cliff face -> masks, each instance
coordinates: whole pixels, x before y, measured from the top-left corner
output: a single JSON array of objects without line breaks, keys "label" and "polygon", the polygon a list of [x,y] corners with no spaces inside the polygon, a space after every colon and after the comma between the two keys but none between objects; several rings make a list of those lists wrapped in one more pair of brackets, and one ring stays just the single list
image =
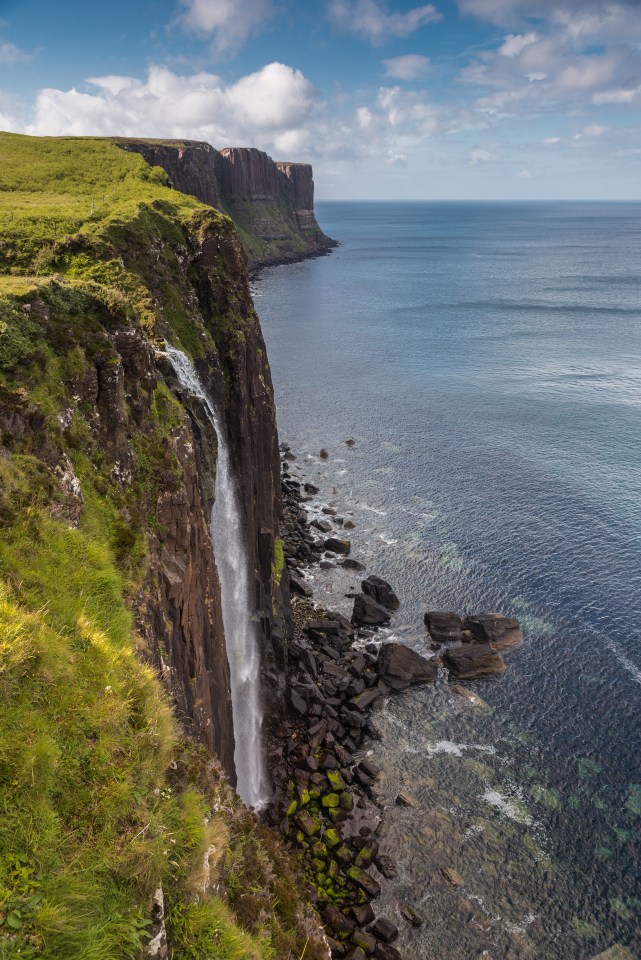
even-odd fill
[{"label": "cliff face", "polygon": [[138,153],[152,166],[159,166],[165,170],[169,178],[170,185],[175,189],[188,194],[217,209],[221,209],[221,199],[218,182],[220,162],[220,154],[207,143],[196,141],[173,142],[169,141],[115,138],[115,142],[127,151]]},{"label": "cliff face", "polygon": [[207,144],[194,141],[154,141],[117,139],[117,144],[127,151],[140,153],[147,162],[165,170],[173,187],[229,214],[235,223],[244,245],[250,271],[269,264],[291,262],[326,253],[336,245],[319,227],[314,210],[314,187],[311,165],[273,161],[267,154],[254,148],[227,148],[217,151]]},{"label": "cliff face", "polygon": [[[212,761],[178,737],[172,716],[219,758],[233,779],[233,724],[217,562],[209,527],[218,458],[217,437],[199,401],[181,388],[164,353],[165,340],[190,356],[220,413],[239,484],[266,680],[278,703],[285,652],[278,611],[288,612],[278,566],[279,472],[274,403],[264,344],[249,292],[245,253],[229,218],[167,186],[152,146],[146,163],[106,141],[71,139],[41,141],[0,134],[0,631],[10,673],[0,672],[0,753],[4,762],[0,799],[13,818],[0,832],[0,886],[13,889],[1,870],[17,850],[28,859],[35,886],[11,892],[11,903],[26,919],[8,934],[19,953],[45,945],[51,956],[82,957],[88,941],[105,956],[141,957],[152,894],[163,884],[169,943],[177,959],[214,952],[221,930],[239,938],[239,956],[262,956],[262,942],[281,958],[299,958],[306,948],[311,959],[327,956],[318,925],[305,908],[288,863],[252,820],[232,817],[233,803]],[[188,177],[195,189],[207,189],[215,152],[199,144],[192,152],[174,153],[173,177]],[[72,916],[69,905],[83,900],[83,918],[38,927],[38,908],[21,901],[40,889],[48,916]],[[226,888],[224,857],[234,857],[234,836],[239,858],[228,867],[240,886]],[[248,888],[259,890],[249,900],[233,897]],[[164,682],[164,692],[146,660]]]}]

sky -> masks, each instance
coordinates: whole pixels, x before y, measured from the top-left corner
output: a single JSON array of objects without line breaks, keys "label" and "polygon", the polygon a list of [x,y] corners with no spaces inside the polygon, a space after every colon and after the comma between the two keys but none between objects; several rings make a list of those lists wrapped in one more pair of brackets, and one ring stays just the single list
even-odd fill
[{"label": "sky", "polygon": [[0,129],[36,135],[118,135],[206,140],[216,147],[257,146],[277,160],[312,162],[318,199],[641,199],[641,0],[441,0],[418,4],[401,0],[31,0],[0,0]]}]

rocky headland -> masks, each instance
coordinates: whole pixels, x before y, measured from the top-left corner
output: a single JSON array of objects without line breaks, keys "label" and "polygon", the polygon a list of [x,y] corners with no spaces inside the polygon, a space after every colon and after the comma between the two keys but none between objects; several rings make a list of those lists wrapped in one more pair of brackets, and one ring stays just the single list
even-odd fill
[{"label": "rocky headland", "polygon": [[[503,651],[521,638],[517,623],[494,613],[467,617],[437,611],[426,614],[428,657],[378,636],[401,603],[392,585],[376,575],[363,576],[348,618],[314,601],[309,565],[366,574],[363,563],[351,556],[350,521],[326,506],[311,523],[306,508],[320,491],[287,468],[293,452],[279,449],[270,368],[247,280],[249,266],[323,253],[332,246],[314,221],[311,167],[273,162],[257,150],[216,151],[207,144],[67,138],[41,140],[5,134],[0,136],[0,717],[1,798],[7,815],[0,829],[0,945],[16,955],[77,960],[88,955],[119,958],[219,956],[225,960],[328,960],[328,956],[396,960],[397,927],[391,917],[375,915],[381,883],[394,878],[395,864],[379,850],[385,816],[368,747],[379,736],[374,717],[378,703],[413,684],[433,682],[442,666],[460,681],[504,670]],[[212,520],[225,455],[242,519],[230,553],[247,567],[246,611],[259,649],[262,734],[273,791],[259,818],[234,795],[236,734],[230,668],[231,635],[224,625],[221,586],[224,545],[215,542]],[[168,345],[190,365],[201,388],[191,390],[170,360]],[[423,921],[412,902],[402,904],[403,921],[417,927]],[[411,793],[401,792],[396,802],[411,807]]]},{"label": "rocky headland", "polygon": [[289,263],[327,253],[338,244],[325,235],[317,222],[314,210],[314,185],[311,165],[303,163],[275,162],[264,152],[251,147],[228,147],[218,150],[206,143],[195,141],[165,141],[116,138],[115,142],[125,150],[139,153],[151,165],[165,170],[174,189],[193,196],[231,216],[243,243],[248,259],[248,268],[251,273],[264,266]]}]

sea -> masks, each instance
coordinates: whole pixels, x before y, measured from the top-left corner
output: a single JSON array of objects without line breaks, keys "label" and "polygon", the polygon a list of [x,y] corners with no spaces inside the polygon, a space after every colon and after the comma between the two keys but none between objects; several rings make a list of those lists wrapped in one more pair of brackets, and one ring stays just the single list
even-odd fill
[{"label": "sea", "polygon": [[[385,882],[378,911],[398,923],[401,954],[421,960],[468,960],[475,957],[550,960],[641,960],[641,203],[323,202],[316,209],[323,229],[341,245],[326,257],[265,270],[252,285],[273,372],[280,436],[297,456],[291,468],[322,491],[309,505],[312,514],[329,504],[351,522],[352,555],[395,586],[402,605],[379,640],[397,639],[433,656],[422,618],[428,610],[499,611],[519,618],[525,641],[505,654],[508,669],[500,676],[465,684],[473,699],[457,694],[443,669],[437,682],[390,698],[375,714],[384,738],[369,749],[381,772],[379,791],[386,809],[382,851],[394,857],[399,877]],[[315,568],[311,574],[318,601],[349,614],[358,574]],[[425,920],[418,930],[404,920],[399,908],[409,902]],[[416,801],[411,809],[394,803],[401,788]]]}]

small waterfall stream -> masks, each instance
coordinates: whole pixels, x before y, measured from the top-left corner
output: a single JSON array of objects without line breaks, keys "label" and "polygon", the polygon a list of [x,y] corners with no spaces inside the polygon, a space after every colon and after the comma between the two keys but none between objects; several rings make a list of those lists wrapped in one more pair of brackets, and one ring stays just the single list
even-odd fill
[{"label": "small waterfall stream", "polygon": [[259,809],[269,800],[269,786],[265,768],[261,731],[263,717],[260,693],[260,661],[257,625],[251,604],[250,573],[239,499],[234,478],[225,428],[192,363],[185,354],[168,345],[166,352],[181,385],[200,400],[216,433],[218,444],[215,497],[210,520],[210,526],[220,581],[223,620],[230,673],[235,747],[235,763],[238,795],[249,806]]}]

